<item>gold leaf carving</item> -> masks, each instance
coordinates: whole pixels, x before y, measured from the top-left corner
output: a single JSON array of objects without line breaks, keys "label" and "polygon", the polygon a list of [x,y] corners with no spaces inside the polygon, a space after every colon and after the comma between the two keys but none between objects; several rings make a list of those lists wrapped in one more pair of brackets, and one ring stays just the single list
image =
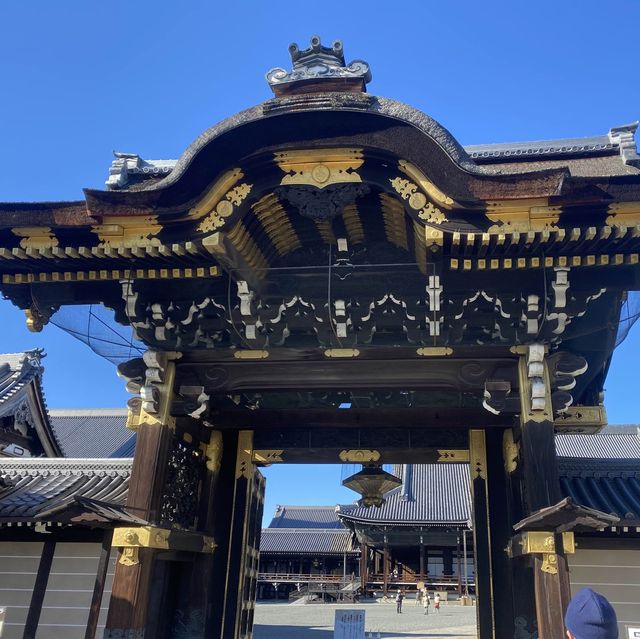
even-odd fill
[{"label": "gold leaf carving", "polygon": [[51,228],[47,227],[15,227],[11,229],[14,235],[24,238],[20,242],[20,247],[24,249],[33,248],[33,249],[46,248],[50,248],[58,246],[59,242]]},{"label": "gold leaf carving", "polygon": [[357,169],[364,163],[362,149],[337,149],[311,149],[287,151],[275,153],[274,158],[281,170],[287,174],[281,180],[280,185],[310,185],[321,189],[333,184],[350,183],[358,183],[362,181]]},{"label": "gold leaf carving", "polygon": [[419,186],[429,197],[432,200],[445,208],[451,208],[456,204],[454,200],[439,189],[416,167],[412,164],[401,159],[398,163],[399,169]]},{"label": "gold leaf carving", "polygon": [[202,232],[208,232],[213,231],[223,226],[227,218],[231,216],[235,208],[241,204],[251,192],[253,185],[245,183],[243,183],[226,192],[222,199],[216,204],[214,209],[204,218],[197,229]]},{"label": "gold leaf carving", "polygon": [[416,184],[404,178],[396,177],[389,180],[395,191],[405,200],[408,201],[410,207],[418,212],[418,217],[427,223],[440,224],[447,221],[445,214],[436,206],[432,202],[428,201],[425,195]]},{"label": "gold leaf carving", "polygon": [[162,230],[162,226],[158,223],[157,216],[136,216],[132,217],[122,216],[105,216],[102,224],[92,226],[92,232],[98,235],[101,242],[99,246],[103,248],[110,247],[130,248],[152,246],[161,246],[160,240],[155,236]]}]

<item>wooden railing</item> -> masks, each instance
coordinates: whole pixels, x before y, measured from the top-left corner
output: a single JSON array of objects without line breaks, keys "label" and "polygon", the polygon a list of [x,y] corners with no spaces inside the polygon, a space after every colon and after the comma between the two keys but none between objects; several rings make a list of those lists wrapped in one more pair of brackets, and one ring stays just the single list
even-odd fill
[{"label": "wooden railing", "polygon": [[[464,585],[464,578],[460,578],[456,575],[445,575],[430,577],[421,576],[417,574],[404,574],[397,577],[390,575],[387,576],[387,583],[390,587],[396,584],[401,585],[407,585],[416,584],[421,581],[428,586],[457,586],[459,583]],[[380,574],[370,574],[366,583],[373,584],[384,584],[384,575]],[[474,580],[470,578],[468,582],[468,586],[474,586]]]},{"label": "wooden railing", "polygon": [[258,581],[274,583],[307,583],[311,582],[318,583],[350,583],[359,580],[359,577],[351,577],[351,575],[347,575],[346,578],[342,575],[324,574],[282,573],[258,573]]}]

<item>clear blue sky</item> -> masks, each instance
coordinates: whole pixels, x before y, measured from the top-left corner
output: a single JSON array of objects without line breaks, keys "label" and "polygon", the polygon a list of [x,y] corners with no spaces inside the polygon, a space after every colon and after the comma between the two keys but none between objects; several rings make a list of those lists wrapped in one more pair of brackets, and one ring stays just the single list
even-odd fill
[{"label": "clear blue sky", "polygon": [[[199,133],[226,116],[271,97],[263,75],[272,66],[289,66],[288,45],[293,40],[306,48],[310,35],[318,33],[326,44],[337,38],[343,39],[347,59],[365,58],[374,72],[369,92],[407,102],[437,119],[465,144],[604,134],[610,127],[640,118],[640,84],[638,78],[640,1],[432,2],[421,0],[398,2],[353,1],[348,3],[249,1],[231,3],[111,0],[107,2],[23,0],[0,5],[0,137],[0,201],[80,199],[82,186],[102,187],[113,150],[134,151],[146,158],[177,158]],[[49,407],[124,406],[127,396],[111,365],[53,326],[38,334],[27,333],[21,313],[0,301],[0,352],[44,346],[47,352],[45,386]],[[267,513],[272,514],[276,503],[334,503],[349,501],[353,494],[339,487],[340,468],[281,467],[268,469]],[[640,338],[636,329],[616,354],[607,385],[607,406],[611,423],[640,422],[635,402],[638,393],[637,358]]]}]

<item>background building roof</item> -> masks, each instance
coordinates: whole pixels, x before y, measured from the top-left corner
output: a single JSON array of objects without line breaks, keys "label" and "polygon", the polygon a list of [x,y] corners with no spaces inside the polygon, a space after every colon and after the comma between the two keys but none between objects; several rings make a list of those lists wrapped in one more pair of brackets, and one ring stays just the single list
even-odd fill
[{"label": "background building roof", "polygon": [[[24,352],[0,354],[0,417],[13,417],[13,427],[29,444],[23,444],[22,454],[57,456],[60,452],[60,447],[50,424],[41,383],[43,370],[41,360],[45,353],[39,349]],[[9,453],[6,447],[3,455],[16,453]]]},{"label": "background building roof", "polygon": [[[94,458],[129,457],[133,456],[134,443],[124,451],[120,449],[131,440],[135,441],[135,435],[125,426],[127,413],[127,409],[51,409],[49,413],[51,425],[65,457],[83,457]],[[130,454],[121,454],[129,450]]]},{"label": "background building roof", "polygon": [[394,474],[400,476],[404,484],[386,494],[386,503],[379,508],[366,508],[355,506],[341,506],[339,513],[341,517],[373,522],[392,522],[410,524],[429,524],[433,525],[466,524],[470,517],[470,481],[468,464],[417,464],[403,466],[394,470]]},{"label": "background building roof", "polygon": [[273,518],[269,525],[268,529],[307,529],[311,528],[324,529],[344,529],[337,515],[335,506],[278,506]]},{"label": "background building roof", "polygon": [[341,526],[341,530],[303,529],[295,529],[287,528],[277,529],[267,528],[262,530],[260,545],[260,553],[325,555],[357,552],[353,547],[352,534]]}]

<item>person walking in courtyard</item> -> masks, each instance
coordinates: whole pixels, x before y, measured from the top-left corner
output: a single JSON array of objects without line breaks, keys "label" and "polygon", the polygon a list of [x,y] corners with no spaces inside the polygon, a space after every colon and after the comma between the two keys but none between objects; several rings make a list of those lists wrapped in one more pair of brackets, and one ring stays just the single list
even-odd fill
[{"label": "person walking in courtyard", "polygon": [[397,607],[397,613],[402,613],[402,603],[404,599],[405,596],[403,592],[399,589],[398,589],[396,597]]},{"label": "person walking in courtyard", "polygon": [[434,596],[434,608],[438,613],[440,609],[440,597],[439,593],[436,593]]},{"label": "person walking in courtyard", "polygon": [[429,594],[425,587],[422,592],[423,602],[424,612],[425,616],[429,614],[430,600]]},{"label": "person walking in courtyard", "polygon": [[565,614],[565,623],[568,639],[618,639],[618,628],[616,614],[608,600],[602,595],[589,588],[583,588],[570,601]]}]

